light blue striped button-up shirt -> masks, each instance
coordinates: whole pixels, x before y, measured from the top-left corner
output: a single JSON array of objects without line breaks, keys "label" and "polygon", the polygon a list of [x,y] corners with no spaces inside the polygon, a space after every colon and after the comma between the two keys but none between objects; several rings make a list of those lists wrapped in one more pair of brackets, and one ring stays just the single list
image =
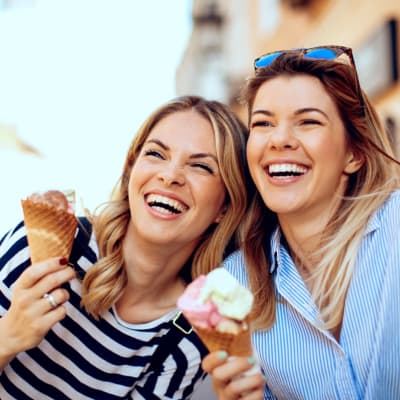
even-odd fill
[{"label": "light blue striped button-up shirt", "polygon": [[[276,231],[271,240],[272,274],[278,301],[276,322],[270,330],[258,330],[253,333],[252,339],[267,381],[264,399],[333,399],[350,400],[354,399],[383,400],[400,399],[400,192],[395,192],[369,222],[359,252],[352,281],[347,294],[340,338],[339,342],[318,323],[318,311],[312,300],[308,290],[280,239],[280,230]],[[243,284],[247,286],[247,278],[242,252],[235,252],[224,262],[224,266]]]}]

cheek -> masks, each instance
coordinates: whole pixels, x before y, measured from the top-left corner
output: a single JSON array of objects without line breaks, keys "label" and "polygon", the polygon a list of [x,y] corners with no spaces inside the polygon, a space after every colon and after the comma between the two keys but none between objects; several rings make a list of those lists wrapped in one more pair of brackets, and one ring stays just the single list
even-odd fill
[{"label": "cheek", "polygon": [[313,148],[313,154],[318,154],[319,159],[327,163],[329,162],[338,163],[344,158],[345,154],[345,145],[342,141],[338,140],[321,140],[320,142],[316,141],[309,144],[309,148]]},{"label": "cheek", "polygon": [[264,151],[264,144],[254,139],[250,140],[249,138],[246,151],[248,168],[251,176],[256,183],[257,179],[257,171],[259,171],[259,167],[263,157]]},{"label": "cheek", "polygon": [[208,185],[207,190],[199,190],[199,194],[202,198],[202,202],[204,209],[210,214],[211,218],[215,218],[221,211],[225,203],[226,191],[223,185]]},{"label": "cheek", "polygon": [[250,170],[254,164],[256,164],[261,157],[263,152],[262,147],[263,149],[263,147],[259,140],[257,142],[256,138],[252,135],[250,135],[247,145],[246,150],[247,156],[247,160]]}]

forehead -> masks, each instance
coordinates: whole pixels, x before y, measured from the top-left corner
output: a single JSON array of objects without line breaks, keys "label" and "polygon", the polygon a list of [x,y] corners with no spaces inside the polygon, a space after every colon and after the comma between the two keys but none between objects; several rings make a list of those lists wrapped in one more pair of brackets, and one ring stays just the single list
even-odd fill
[{"label": "forehead", "polygon": [[205,151],[215,153],[215,141],[214,132],[211,123],[205,117],[194,110],[187,110],[172,113],[160,120],[153,128],[148,135],[147,140],[156,139],[160,140],[170,147],[174,146],[185,147],[190,151],[191,148],[194,152]]},{"label": "forehead", "polygon": [[272,107],[277,106],[283,106],[296,108],[313,107],[322,108],[328,110],[336,110],[336,105],[324,86],[318,78],[303,74],[297,75],[284,75],[269,80],[263,83],[259,88],[255,97],[253,105],[253,111],[258,108]]}]

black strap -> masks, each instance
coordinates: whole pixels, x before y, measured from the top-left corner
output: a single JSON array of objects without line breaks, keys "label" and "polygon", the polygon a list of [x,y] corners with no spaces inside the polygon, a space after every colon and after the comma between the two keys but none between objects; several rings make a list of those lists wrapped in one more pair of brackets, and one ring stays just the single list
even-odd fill
[{"label": "black strap", "polygon": [[174,349],[183,338],[188,335],[194,334],[192,326],[190,324],[182,314],[180,311],[175,317],[171,323],[171,329],[163,336],[161,341],[152,357],[151,363],[148,370],[151,371],[159,371],[167,357],[171,354],[172,349]]}]

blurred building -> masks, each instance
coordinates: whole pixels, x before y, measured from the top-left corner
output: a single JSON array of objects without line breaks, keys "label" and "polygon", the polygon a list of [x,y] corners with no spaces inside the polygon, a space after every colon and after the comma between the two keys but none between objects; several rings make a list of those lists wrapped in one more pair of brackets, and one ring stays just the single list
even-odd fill
[{"label": "blurred building", "polygon": [[247,76],[252,73],[252,64],[254,58],[269,51],[328,44],[338,44],[352,47],[362,86],[372,99],[385,122],[398,155],[400,155],[400,96],[399,71],[399,39],[400,3],[395,0],[202,0],[192,0],[193,30],[181,64],[177,71],[177,95],[193,93],[228,102],[245,119],[245,111],[237,101],[240,88]]}]

